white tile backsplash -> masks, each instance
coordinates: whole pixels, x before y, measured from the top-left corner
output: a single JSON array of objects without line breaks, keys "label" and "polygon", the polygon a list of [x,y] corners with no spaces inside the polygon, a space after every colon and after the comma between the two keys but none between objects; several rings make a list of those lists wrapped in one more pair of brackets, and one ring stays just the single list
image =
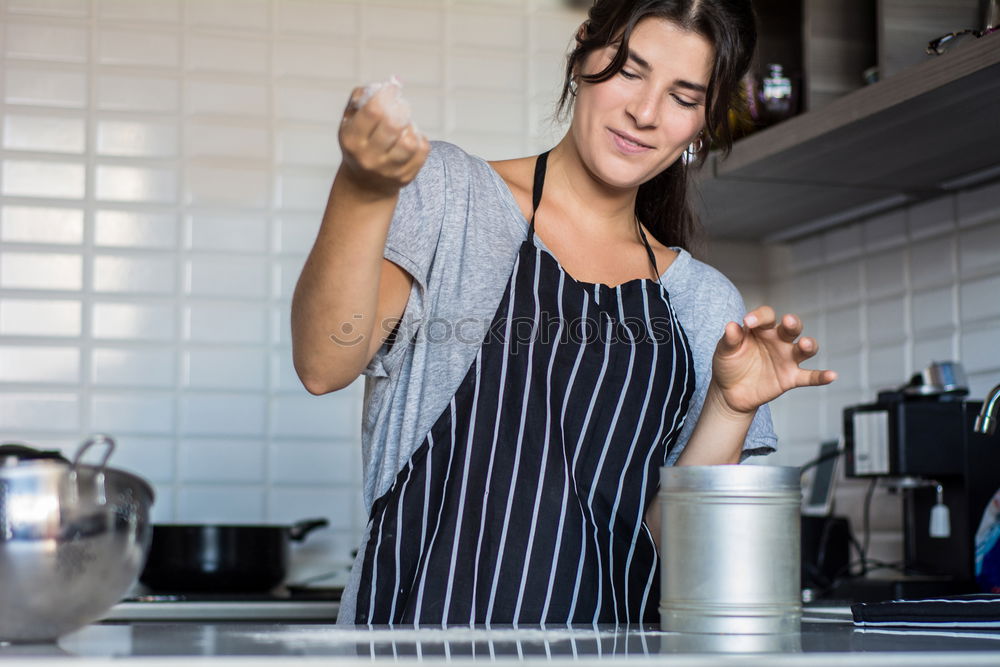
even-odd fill
[{"label": "white tile backsplash", "polygon": [[[959,234],[959,245],[960,269],[963,277],[973,276],[985,270],[1000,270],[1000,222],[995,222],[963,230]],[[1000,208],[1000,200],[996,204]]]},{"label": "white tile backsplash", "polygon": [[236,436],[263,437],[265,433],[267,401],[262,395],[247,394],[194,392],[184,394],[180,401],[179,429],[182,434],[188,436]]},{"label": "white tile backsplash", "polygon": [[275,192],[275,207],[283,209],[316,209],[324,206],[329,195],[330,185],[336,169],[314,169],[286,167],[279,169],[276,175]]},{"label": "white tile backsplash", "polygon": [[85,135],[85,123],[83,117],[46,115],[37,114],[29,115],[8,113],[4,118],[3,129],[3,147],[12,150],[33,151],[77,154],[84,152],[86,140]]},{"label": "white tile backsplash", "polygon": [[327,37],[336,37],[338,42],[344,38],[357,38],[360,32],[361,7],[359,2],[344,2],[332,3],[325,0],[283,0],[274,4],[274,28],[281,33],[305,33]]},{"label": "white tile backsplash", "polygon": [[93,288],[95,292],[131,294],[167,295],[176,292],[176,275],[175,263],[170,255],[152,254],[144,254],[140,256],[126,256],[99,254],[93,258]]},{"label": "white tile backsplash", "polygon": [[992,372],[1000,382],[1000,356],[997,349],[997,344],[1000,339],[1000,320],[978,325],[976,329],[968,328],[964,329],[960,336],[960,352],[965,368],[970,374]]},{"label": "white tile backsplash", "polygon": [[218,27],[228,30],[263,30],[268,27],[270,3],[266,0],[196,0],[185,3],[185,14],[186,22],[191,25]]},{"label": "white tile backsplash", "polygon": [[49,347],[0,345],[0,372],[5,382],[12,383],[76,384],[80,382],[80,350],[74,347]]},{"label": "white tile backsplash", "polygon": [[[424,8],[413,6],[417,3],[397,3],[373,4],[363,7],[366,38],[374,42],[393,45],[404,43],[440,44],[444,42],[446,17],[444,12],[430,7]],[[456,15],[449,17],[454,21]]]},{"label": "white tile backsplash", "polygon": [[177,68],[180,64],[181,41],[178,33],[118,28],[104,28],[97,33],[97,62],[103,65],[136,66],[159,68]]},{"label": "white tile backsplash", "polygon": [[332,443],[323,441],[302,443],[277,440],[272,443],[268,451],[268,468],[271,481],[276,484],[292,485],[301,484],[312,484],[316,485],[335,484],[350,486],[356,474],[350,467],[344,466],[342,462],[352,460],[354,443]]},{"label": "white tile backsplash", "polygon": [[76,393],[19,393],[10,391],[10,386],[7,391],[0,392],[0,420],[5,430],[16,431],[64,432],[77,433],[80,427],[80,396]]},{"label": "white tile backsplash", "polygon": [[954,280],[956,273],[956,269],[954,260],[956,243],[954,237],[942,237],[931,240],[914,242],[909,248],[909,273],[912,286],[916,288],[950,285]]},{"label": "white tile backsplash", "polygon": [[[358,50],[356,46],[346,41],[329,42],[324,40],[306,41],[307,40],[286,38],[276,40],[273,44],[273,72],[276,77],[301,77],[325,79],[331,78],[353,81],[358,70]],[[409,60],[416,55],[419,60],[419,54],[407,54]],[[370,62],[371,58],[365,61]]]},{"label": "white tile backsplash", "polygon": [[[244,38],[234,38],[224,37],[217,34],[186,34],[184,40],[184,52],[185,68],[190,71],[215,72],[249,75],[263,75],[267,74],[270,51],[269,43],[249,36]],[[197,2],[188,6],[197,6]],[[242,14],[241,10],[236,15]]]},{"label": "white tile backsplash", "polygon": [[81,321],[82,306],[79,301],[59,300],[43,300],[10,298],[6,299],[0,298],[0,336],[78,337],[81,333]]},{"label": "white tile backsplash", "polygon": [[3,161],[0,192],[4,196],[27,197],[60,199],[82,199],[85,191],[85,165],[68,162],[8,159]]},{"label": "white tile backsplash", "polygon": [[268,277],[269,262],[265,258],[235,257],[220,255],[204,255],[187,260],[185,267],[185,290],[190,295],[204,297],[266,298],[269,290]]},{"label": "white tile backsplash", "polygon": [[359,81],[336,84],[310,85],[275,84],[273,88],[274,115],[280,120],[296,120],[326,123],[338,121],[347,103],[352,89],[364,82]]},{"label": "white tile backsplash", "polygon": [[183,198],[185,203],[196,206],[210,206],[263,209],[270,204],[270,171],[264,168],[251,168],[210,166],[202,164],[193,164],[186,172],[185,192]]},{"label": "white tile backsplash", "polygon": [[135,0],[101,0],[97,5],[97,14],[100,19],[125,20],[146,23],[153,25],[167,25],[178,22],[180,18],[180,0],[158,0],[154,2],[135,2]]},{"label": "white tile backsplash", "polygon": [[340,147],[335,134],[330,126],[280,126],[276,131],[275,142],[276,157],[279,164],[328,167],[335,168],[341,161]]},{"label": "white tile backsplash", "polygon": [[906,251],[897,249],[877,253],[866,257],[864,261],[864,267],[866,279],[866,290],[869,297],[875,298],[903,293],[906,287],[905,277],[906,265]]},{"label": "white tile backsplash", "polygon": [[93,349],[91,357],[92,384],[101,387],[171,388],[175,385],[176,367],[176,355],[172,348],[101,348]]},{"label": "white tile backsplash", "polygon": [[360,408],[352,402],[342,401],[334,401],[308,395],[275,395],[271,401],[272,416],[271,421],[271,434],[278,437],[337,438],[352,440],[358,437],[357,427]]},{"label": "white tile backsplash", "polygon": [[96,210],[94,217],[94,245],[121,248],[162,249],[177,248],[177,219],[175,213],[131,210]]},{"label": "white tile backsplash", "polygon": [[76,245],[82,243],[84,227],[83,210],[71,208],[58,208],[34,206],[5,206],[0,209],[0,242],[15,243],[63,244]]},{"label": "white tile backsplash", "polygon": [[463,47],[471,47],[476,49],[505,50],[512,52],[522,52],[527,42],[527,33],[526,26],[528,19],[523,15],[507,11],[464,11],[463,7],[452,14],[449,34],[452,45]]},{"label": "white tile backsplash", "polygon": [[96,199],[111,202],[146,203],[171,203],[177,200],[177,177],[176,170],[169,168],[161,168],[114,165],[97,165],[96,170]]},{"label": "white tile backsplash", "polygon": [[176,336],[176,308],[172,303],[140,302],[97,302],[93,304],[92,317],[92,334],[95,339],[104,340],[139,341],[173,341]]},{"label": "white tile backsplash", "polygon": [[223,485],[211,483],[210,484],[186,485],[176,498],[177,513],[173,520],[179,523],[257,524],[265,521],[265,494],[260,486]]},{"label": "white tile backsplash", "polygon": [[184,152],[186,157],[191,158],[208,157],[233,158],[237,160],[263,160],[268,158],[270,133],[268,127],[262,123],[255,126],[245,125],[237,125],[231,121],[226,123],[218,122],[190,122],[185,127]]},{"label": "white tile backsplash", "polygon": [[97,121],[96,136],[96,153],[102,156],[148,158],[173,158],[179,154],[179,126],[173,122],[155,121],[138,118],[128,119],[101,119]]},{"label": "white tile backsplash", "polygon": [[4,71],[4,99],[9,104],[43,106],[61,108],[84,108],[87,103],[87,77],[85,72],[80,70],[43,68],[36,66],[25,66],[9,63]]},{"label": "white tile backsplash", "polygon": [[318,231],[321,220],[320,216],[305,214],[297,214],[290,212],[284,212],[275,219],[274,234],[274,252],[285,254],[299,254],[304,258],[310,249]]},{"label": "white tile backsplash", "polygon": [[[162,437],[129,435],[115,438],[116,446],[111,460],[114,467],[124,469],[140,475],[155,484],[172,482],[175,478],[175,447],[173,438]],[[170,503],[161,494],[158,486],[155,490],[157,505],[166,505]]]},{"label": "white tile backsplash", "polygon": [[189,348],[182,353],[182,384],[187,387],[205,389],[254,390],[264,391],[267,389],[268,367],[267,353],[264,349],[250,348],[223,348],[215,347]]},{"label": "white tile backsplash", "polygon": [[191,342],[210,343],[232,343],[263,344],[267,342],[267,309],[264,305],[203,301],[192,302],[185,309],[185,338]]},{"label": "white tile backsplash", "polygon": [[[266,215],[249,213],[223,213],[199,210],[190,212],[184,222],[185,247],[197,251],[224,251],[242,253],[266,253],[268,249],[268,219]],[[315,229],[309,243],[315,237]]]},{"label": "white tile backsplash", "polygon": [[88,32],[86,26],[28,22],[18,20],[7,22],[4,33],[4,50],[7,58],[43,60],[77,63],[87,62]]},{"label": "white tile backsplash", "polygon": [[270,521],[290,523],[306,518],[321,517],[329,519],[329,530],[340,531],[348,530],[355,523],[354,510],[356,504],[355,493],[349,487],[328,489],[275,486],[270,495],[268,507],[268,517]]},{"label": "white tile backsplash", "polygon": [[[444,52],[439,44],[419,47],[404,48],[380,47],[371,57],[367,57],[360,65],[361,80],[366,81],[383,81],[393,74],[399,79],[407,93],[413,88],[422,86],[439,87],[444,84],[445,72]],[[453,71],[461,66],[457,58],[449,64]]]},{"label": "white tile backsplash", "polygon": [[954,306],[954,288],[950,286],[926,291],[913,292],[911,309],[912,327],[914,334],[923,334],[933,331],[939,331],[955,327]]},{"label": "white tile backsplash", "polygon": [[187,79],[185,83],[184,95],[186,111],[199,115],[268,116],[268,86],[258,83],[250,83],[221,80],[203,80]]},{"label": "white tile backsplash", "polygon": [[180,101],[180,86],[177,79],[148,75],[130,75],[103,73],[97,75],[97,81],[95,107],[103,111],[122,111],[160,113],[168,114],[178,112]]},{"label": "white tile backsplash", "polygon": [[82,276],[83,258],[80,254],[60,253],[0,252],[0,288],[52,290],[80,290],[82,286]]},{"label": "white tile backsplash", "polygon": [[181,478],[190,482],[263,484],[265,479],[265,466],[264,441],[247,438],[233,439],[211,439],[185,438],[180,441],[179,467],[178,471]]},{"label": "white tile backsplash", "polygon": [[89,15],[90,7],[88,0],[7,0],[6,5],[7,12],[13,14],[21,14],[43,16],[83,18]]},{"label": "white tile backsplash", "polygon": [[878,345],[894,342],[901,342],[905,340],[908,332],[906,324],[906,302],[901,296],[880,301],[869,301],[866,317],[867,323],[867,340],[869,344]]},{"label": "white tile backsplash", "polygon": [[[959,290],[961,321],[967,323],[990,319],[1000,319],[1000,274],[988,278],[966,282],[961,285]],[[997,352],[1000,354],[1000,347]]]},{"label": "white tile backsplash", "polygon": [[141,392],[103,392],[91,398],[89,425],[93,430],[117,435],[132,434],[157,435],[172,435],[176,429],[175,408],[175,398],[171,393],[149,391]]}]

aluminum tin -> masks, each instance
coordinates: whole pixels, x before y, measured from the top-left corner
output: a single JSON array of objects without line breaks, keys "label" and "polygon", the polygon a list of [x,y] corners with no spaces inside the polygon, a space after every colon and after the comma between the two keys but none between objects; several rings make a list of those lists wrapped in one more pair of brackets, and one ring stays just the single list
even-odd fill
[{"label": "aluminum tin", "polygon": [[801,496],[798,467],[722,465],[718,466],[667,467],[661,468],[661,628],[668,631],[695,633],[743,633],[782,634],[798,632],[801,615],[800,566],[800,514]]}]

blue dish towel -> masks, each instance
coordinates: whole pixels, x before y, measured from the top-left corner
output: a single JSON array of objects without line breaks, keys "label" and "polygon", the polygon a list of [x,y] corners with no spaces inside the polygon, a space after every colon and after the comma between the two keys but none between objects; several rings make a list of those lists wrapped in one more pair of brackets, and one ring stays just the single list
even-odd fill
[{"label": "blue dish towel", "polygon": [[988,594],[982,593],[917,600],[898,600],[874,603],[860,603],[852,605],[852,612],[855,625],[865,627],[926,627],[949,628],[1000,628],[1000,594]]}]

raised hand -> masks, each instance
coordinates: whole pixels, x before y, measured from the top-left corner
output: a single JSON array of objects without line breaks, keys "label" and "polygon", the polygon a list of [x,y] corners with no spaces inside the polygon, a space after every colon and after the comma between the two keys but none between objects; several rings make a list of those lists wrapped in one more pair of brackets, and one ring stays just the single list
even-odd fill
[{"label": "raised hand", "polygon": [[373,95],[370,88],[355,87],[345,110],[338,136],[343,158],[341,174],[360,190],[369,192],[376,196],[394,196],[401,188],[414,179],[427,158],[430,147],[428,139],[417,130],[409,118],[409,107],[400,95],[399,83],[393,80],[382,86]]},{"label": "raised hand", "polygon": [[762,306],[748,313],[743,319],[743,325],[732,322],[728,323],[716,349],[713,359],[713,384],[728,409],[738,413],[751,413],[758,407],[794,387],[824,385],[833,382],[838,375],[833,370],[809,370],[800,368],[800,364],[814,356],[818,351],[818,343],[812,337],[800,337],[803,327],[801,320],[795,314],[786,314],[779,321],[772,307]]}]

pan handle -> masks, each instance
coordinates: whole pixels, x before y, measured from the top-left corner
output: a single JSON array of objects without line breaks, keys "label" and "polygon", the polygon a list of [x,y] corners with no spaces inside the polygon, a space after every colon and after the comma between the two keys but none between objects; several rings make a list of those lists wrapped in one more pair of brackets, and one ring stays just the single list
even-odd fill
[{"label": "pan handle", "polygon": [[330,522],[324,518],[316,518],[314,519],[308,519],[297,522],[289,528],[289,538],[296,541],[302,541],[311,531],[327,526]]}]

